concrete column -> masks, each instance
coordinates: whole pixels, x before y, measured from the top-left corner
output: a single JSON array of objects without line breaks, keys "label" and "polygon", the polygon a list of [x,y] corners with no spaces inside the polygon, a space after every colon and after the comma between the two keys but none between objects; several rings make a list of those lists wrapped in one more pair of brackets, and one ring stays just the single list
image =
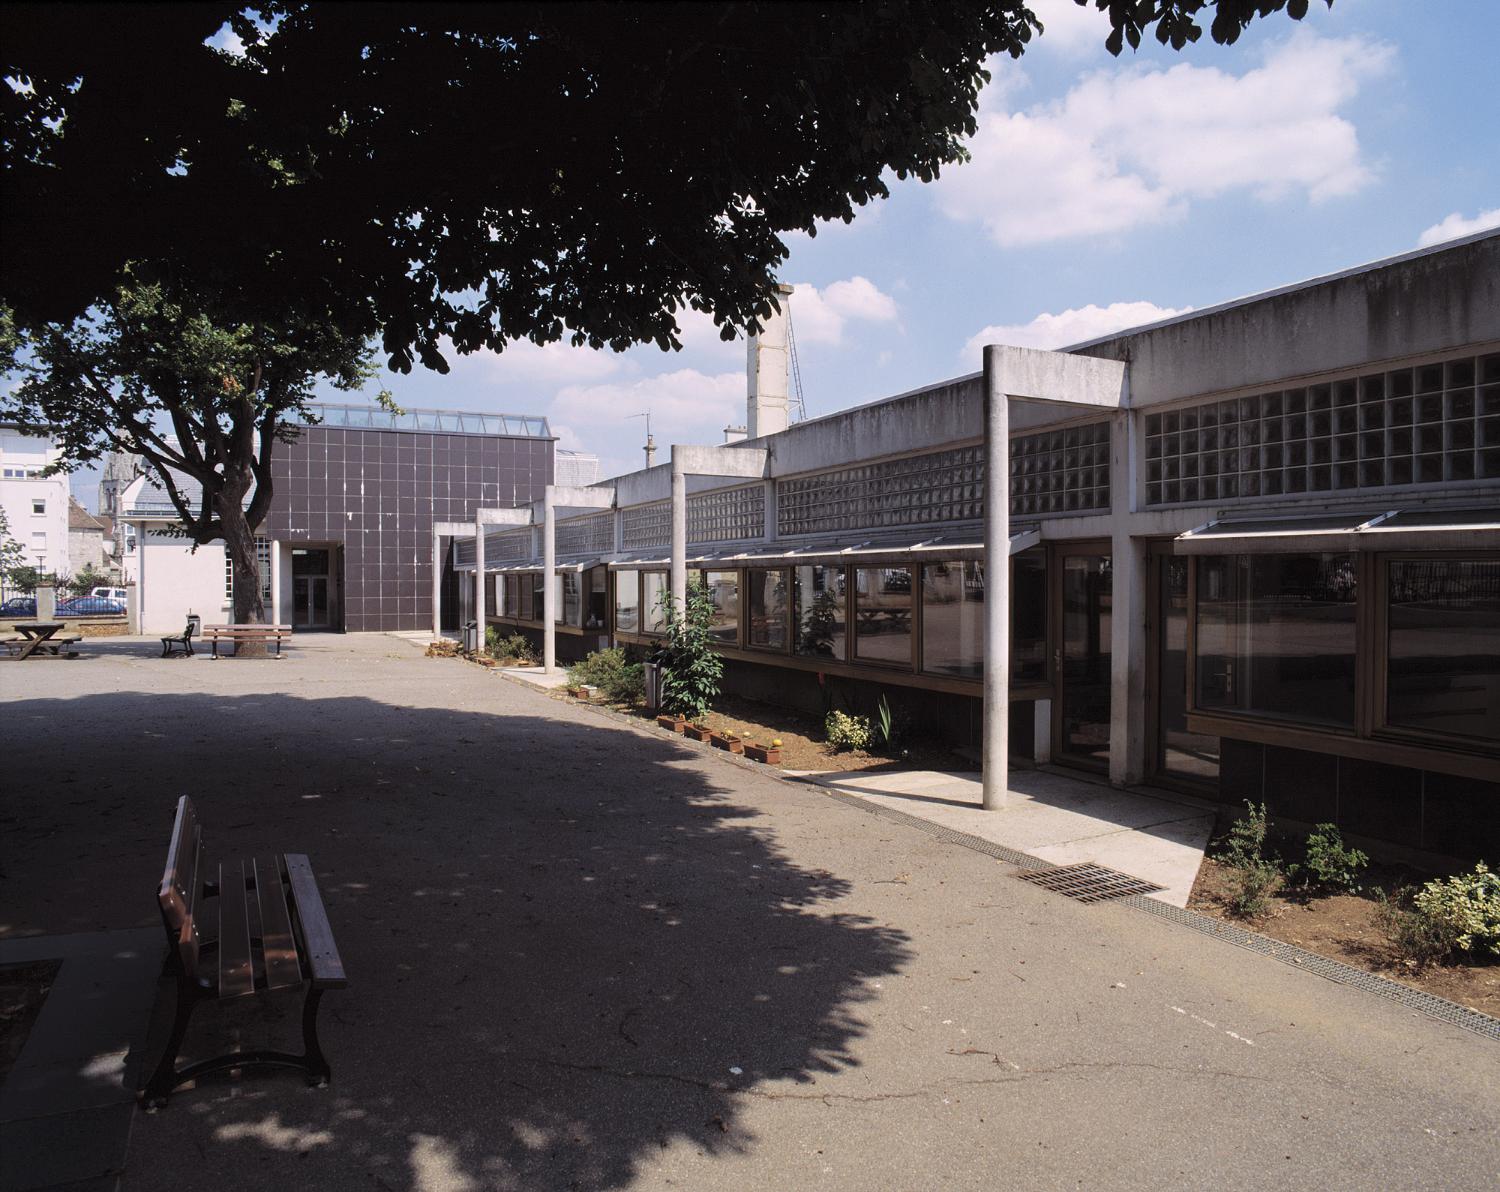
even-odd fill
[{"label": "concrete column", "polygon": [[485,545],[485,527],[483,523],[476,522],[475,529],[475,618],[478,622],[479,648],[483,649],[485,640],[487,608]]},{"label": "concrete column", "polygon": [[269,552],[271,603],[271,624],[282,624],[281,577],[281,542],[272,541]]},{"label": "concrete column", "polygon": [[685,607],[687,581],[686,552],[687,521],[686,514],[686,474],[678,457],[678,449],[674,444],[672,451],[671,489],[670,590],[674,608],[680,617]]},{"label": "concrete column", "polygon": [[142,633],[140,613],[140,589],[136,583],[126,583],[127,632],[132,635],[137,635]]},{"label": "concrete column", "polygon": [[442,536],[434,529],[432,543],[432,585],[431,589],[432,607],[432,632],[434,640],[441,638],[441,601],[443,556],[442,551]]},{"label": "concrete column", "polygon": [[778,519],[777,492],[775,479],[769,479],[764,482],[764,515],[765,519],[762,538],[768,542],[776,539]]},{"label": "concrete column", "polygon": [[35,589],[36,617],[37,621],[52,621],[56,616],[57,590],[54,584],[41,584]]},{"label": "concrete column", "polygon": [[554,487],[549,485],[544,491],[543,552],[544,596],[544,674],[554,674],[556,669],[556,637],[557,597],[555,579],[555,520]]},{"label": "concrete column", "polygon": [[1136,485],[1136,415],[1126,410],[1112,415],[1111,455],[1112,577],[1110,641],[1111,655],[1110,782],[1118,787],[1139,782],[1144,778],[1146,750],[1146,646],[1147,552],[1145,540],[1131,538],[1129,529]]},{"label": "concrete column", "polygon": [[1003,808],[1008,801],[1008,737],[1010,638],[1009,462],[1008,404],[999,350],[987,346],[984,359],[985,524],[984,529],[985,601],[982,761],[982,807],[988,810]]}]

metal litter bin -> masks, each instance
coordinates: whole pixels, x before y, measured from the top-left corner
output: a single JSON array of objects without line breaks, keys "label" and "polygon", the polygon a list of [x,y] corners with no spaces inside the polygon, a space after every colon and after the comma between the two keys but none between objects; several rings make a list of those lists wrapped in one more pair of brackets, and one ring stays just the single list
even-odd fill
[{"label": "metal litter bin", "polygon": [[646,708],[648,712],[656,712],[660,705],[660,674],[661,668],[658,663],[648,661],[643,663],[644,687]]},{"label": "metal litter bin", "polygon": [[201,615],[194,613],[188,613],[187,620],[192,627],[192,635],[195,637],[201,637],[202,629],[202,620]]},{"label": "metal litter bin", "polygon": [[480,648],[479,628],[477,620],[470,620],[465,622],[463,629],[463,651],[470,654],[478,653]]}]

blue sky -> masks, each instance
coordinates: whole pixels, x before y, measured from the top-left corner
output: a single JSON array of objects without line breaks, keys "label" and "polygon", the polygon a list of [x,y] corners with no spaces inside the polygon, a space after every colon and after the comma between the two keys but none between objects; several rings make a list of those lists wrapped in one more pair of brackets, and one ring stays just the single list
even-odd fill
[{"label": "blue sky", "polygon": [[[1397,253],[1500,222],[1500,95],[1492,59],[1500,24],[1500,0],[1336,0],[1331,12],[1315,1],[1300,24],[1280,15],[1255,23],[1233,48],[1204,43],[1178,54],[1154,44],[1115,60],[1102,48],[1108,23],[1067,0],[1031,0],[1048,29],[1019,62],[995,61],[969,163],[931,184],[892,182],[892,197],[813,237],[797,236],[781,279],[798,287],[791,301],[806,407],[815,416],[978,369],[981,341],[1053,347]],[[522,344],[504,353],[455,358],[448,377],[422,371],[382,378],[402,405],[546,414],[565,446],[598,452],[608,474],[638,466],[644,424],[630,416],[650,409],[656,443],[720,441],[723,426],[743,419],[744,346],[720,343],[705,319],[693,319],[680,354],[640,347],[624,354]]]}]

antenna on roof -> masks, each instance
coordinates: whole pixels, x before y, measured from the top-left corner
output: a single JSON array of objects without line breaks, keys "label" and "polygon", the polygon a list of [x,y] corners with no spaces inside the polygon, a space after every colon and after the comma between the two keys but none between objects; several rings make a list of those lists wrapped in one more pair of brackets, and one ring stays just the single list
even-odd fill
[{"label": "antenna on roof", "polygon": [[788,303],[787,314],[787,327],[788,349],[793,385],[793,391],[789,400],[790,421],[794,423],[806,419],[807,415],[805,405],[799,358],[797,352],[791,311]]},{"label": "antenna on roof", "polygon": [[654,465],[654,457],[656,450],[650,427],[651,412],[649,411],[627,417],[632,418],[644,418],[646,422],[646,438],[644,447],[645,459],[645,465],[648,469]]}]

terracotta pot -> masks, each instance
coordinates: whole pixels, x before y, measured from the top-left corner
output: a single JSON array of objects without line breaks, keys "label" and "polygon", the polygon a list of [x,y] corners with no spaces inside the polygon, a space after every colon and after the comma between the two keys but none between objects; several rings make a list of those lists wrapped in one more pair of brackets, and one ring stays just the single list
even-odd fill
[{"label": "terracotta pot", "polygon": [[715,732],[711,736],[711,742],[714,747],[723,749],[734,754],[743,754],[745,750],[744,742],[738,737]]},{"label": "terracotta pot", "polygon": [[744,748],[745,755],[753,761],[771,765],[781,765],[781,752],[779,747],[746,744]]},{"label": "terracotta pot", "polygon": [[661,714],[656,717],[658,725],[675,733],[683,733],[686,726],[685,718],[668,714]]},{"label": "terracotta pot", "polygon": [[712,736],[712,730],[704,726],[700,726],[689,724],[684,731],[686,736],[696,741],[702,742],[709,741]]}]

